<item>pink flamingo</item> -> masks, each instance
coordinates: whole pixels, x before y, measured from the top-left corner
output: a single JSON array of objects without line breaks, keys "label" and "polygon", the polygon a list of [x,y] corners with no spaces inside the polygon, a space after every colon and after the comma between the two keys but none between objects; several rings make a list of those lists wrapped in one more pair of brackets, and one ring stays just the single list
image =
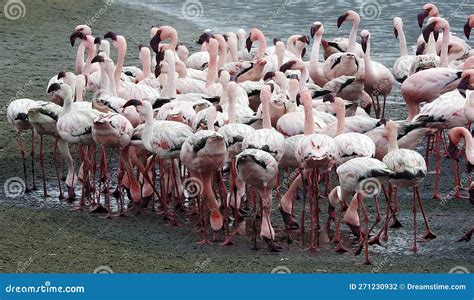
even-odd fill
[{"label": "pink flamingo", "polygon": [[402,83],[408,78],[410,71],[412,65],[415,59],[415,55],[409,55],[407,47],[406,40],[403,28],[403,23],[402,18],[396,17],[393,19],[394,33],[395,37],[400,40],[399,41],[400,55],[395,62],[393,68],[393,74],[395,78],[398,82]]}]

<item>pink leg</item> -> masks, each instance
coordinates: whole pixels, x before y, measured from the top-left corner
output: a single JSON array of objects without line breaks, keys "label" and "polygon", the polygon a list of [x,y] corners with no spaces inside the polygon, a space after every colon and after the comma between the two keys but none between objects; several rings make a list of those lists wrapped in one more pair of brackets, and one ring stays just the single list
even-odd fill
[{"label": "pink leg", "polygon": [[434,188],[433,199],[439,200],[441,197],[439,191],[439,179],[441,167],[441,160],[440,156],[441,156],[440,150],[441,138],[441,131],[438,130],[436,133],[436,172],[435,177]]},{"label": "pink leg", "polygon": [[33,185],[32,190],[37,190],[36,183],[35,172],[34,155],[35,151],[34,136],[35,136],[34,131],[35,130],[31,129],[31,150],[30,155],[31,155],[32,173]]},{"label": "pink leg", "polygon": [[416,212],[417,212],[416,201],[416,191],[417,187],[414,187],[413,190],[413,224],[414,230],[413,228],[414,237],[412,249],[416,254],[418,250],[417,245],[417,239],[416,235],[417,229]]},{"label": "pink leg", "polygon": [[48,197],[47,189],[46,184],[46,176],[44,166],[43,147],[43,135],[40,135],[40,141],[39,158],[42,175],[43,191],[43,195],[44,197]]},{"label": "pink leg", "polygon": [[435,237],[437,236],[433,233],[432,232],[430,228],[426,217],[425,214],[422,202],[419,191],[419,187],[417,185],[416,190],[416,196],[417,196],[420,207],[424,221],[426,230],[424,234],[424,239],[428,240],[437,238]]},{"label": "pink leg", "polygon": [[61,202],[64,198],[64,195],[62,191],[61,181],[59,175],[57,163],[57,158],[56,156],[58,139],[57,137],[55,140],[53,151],[52,153],[54,169],[57,181],[57,183],[59,191],[59,200],[61,200]]},{"label": "pink leg", "polygon": [[31,192],[30,191],[30,189],[28,189],[28,183],[27,174],[26,163],[25,152],[22,138],[20,132],[17,132],[17,141],[19,148],[19,149],[23,164],[23,168],[25,184],[26,190],[25,188],[25,193]]}]

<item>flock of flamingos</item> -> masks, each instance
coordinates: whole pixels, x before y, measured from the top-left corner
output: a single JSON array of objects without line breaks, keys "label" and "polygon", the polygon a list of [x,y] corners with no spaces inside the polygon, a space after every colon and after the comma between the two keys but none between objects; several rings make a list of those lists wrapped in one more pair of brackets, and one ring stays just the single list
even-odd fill
[{"label": "flock of flamingos", "polygon": [[[60,72],[51,79],[46,89],[49,102],[18,98],[9,104],[6,117],[17,133],[26,184],[28,184],[22,132],[31,131],[32,150],[36,133],[40,138],[39,158],[45,197],[48,193],[45,180],[42,137],[46,135],[55,138],[53,157],[60,198],[71,203],[76,199],[75,188],[81,181],[82,191],[77,209],[106,214],[109,219],[126,212],[137,214],[146,209],[155,209],[173,224],[178,225],[177,214],[197,215],[203,245],[209,242],[209,225],[215,236],[225,234],[225,245],[232,245],[232,237],[239,233],[239,224],[248,218],[254,229],[253,243],[257,244],[257,232],[270,251],[281,251],[283,247],[276,242],[271,220],[272,198],[276,196],[288,240],[295,231],[301,230],[302,243],[314,252],[319,246],[319,234],[335,224],[334,242],[338,253],[347,251],[339,232],[342,218],[358,241],[357,253],[365,252],[364,263],[369,264],[369,246],[388,239],[388,227],[400,227],[397,217],[397,188],[413,188],[413,251],[417,251],[417,212],[421,211],[426,230],[422,237],[427,240],[437,238],[430,230],[418,189],[426,175],[429,155],[434,155],[436,160],[433,198],[440,199],[439,184],[441,155],[452,157],[456,198],[468,198],[474,205],[474,181],[467,187],[461,187],[459,161],[466,160],[470,168],[474,162],[474,148],[470,125],[474,120],[474,96],[470,90],[474,85],[474,53],[465,40],[451,34],[448,21],[442,18],[435,4],[425,4],[418,16],[421,34],[417,41],[416,56],[408,52],[401,18],[393,18],[394,33],[400,44],[400,55],[391,70],[371,58],[371,33],[366,30],[359,31],[360,17],[355,11],[347,11],[337,19],[337,27],[349,22],[352,27],[348,38],[323,39],[324,25],[315,21],[310,28],[310,35],[292,35],[285,43],[276,37],[270,47],[263,32],[256,28],[220,34],[207,30],[198,38],[201,50],[191,54],[185,46],[179,43],[177,30],[170,26],[152,26],[149,46],[138,45],[141,67],[125,66],[127,43],[125,37],[113,32],[94,38],[90,26],[78,25],[70,37],[71,46],[78,46],[74,72]],[[395,81],[399,82],[408,113],[407,119],[394,121],[384,118],[385,100],[390,94]],[[375,224],[369,228],[369,216],[364,204],[365,198],[374,198]],[[57,165],[57,148],[67,171],[64,193]],[[328,199],[327,221],[322,229],[320,201]],[[385,216],[381,216],[377,195],[381,190],[387,201]],[[293,205],[301,187],[303,191],[302,212],[296,212]],[[474,25],[474,15],[469,15],[464,30],[467,40]],[[70,144],[80,153],[81,165],[71,157]],[[423,155],[414,150],[426,137],[426,146]],[[283,196],[279,192],[281,177],[288,183]],[[117,52],[116,63],[110,57],[110,41]],[[309,61],[302,60],[310,43],[312,48]],[[384,224],[369,239],[369,234],[380,221]],[[119,162],[106,156],[119,150]],[[109,164],[114,164],[117,176],[110,176]],[[472,229],[459,240],[470,241]],[[112,195],[117,201],[117,209],[110,207]],[[34,151],[31,158],[34,185]],[[85,94],[91,94],[92,101],[85,101]],[[338,183],[330,175],[337,173]],[[325,59],[320,62],[320,48]]]}]

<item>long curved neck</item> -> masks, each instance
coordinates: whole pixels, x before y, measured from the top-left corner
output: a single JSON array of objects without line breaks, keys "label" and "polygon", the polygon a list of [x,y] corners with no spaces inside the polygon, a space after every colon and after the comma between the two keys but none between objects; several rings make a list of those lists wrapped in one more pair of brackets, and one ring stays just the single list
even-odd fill
[{"label": "long curved neck", "polygon": [[408,55],[408,51],[407,47],[406,40],[403,28],[403,26],[398,26],[397,31],[398,31],[399,43],[400,52],[400,56],[404,56]]},{"label": "long curved neck", "polygon": [[81,74],[83,73],[84,65],[85,65],[84,58],[85,47],[83,43],[81,42],[78,47],[76,56],[75,69],[76,74]]},{"label": "long curved neck", "polygon": [[349,36],[347,52],[354,53],[356,52],[356,39],[358,31],[360,20],[355,20],[353,23],[351,31]]},{"label": "long curved neck", "polygon": [[101,94],[104,93],[108,95],[114,95],[115,91],[114,89],[112,92],[109,82],[109,80],[107,72],[103,63],[99,63],[100,71],[100,92]]},{"label": "long curved neck", "polygon": [[448,49],[450,37],[449,26],[448,28],[447,26],[443,28],[443,38],[441,48],[441,54],[440,59],[441,63],[441,67],[448,67]]},{"label": "long curved neck", "polygon": [[337,127],[336,132],[336,136],[344,133],[345,131],[345,114],[344,105],[340,105],[338,104],[336,109]]},{"label": "long curved neck", "polygon": [[83,83],[80,79],[76,79],[77,81],[75,92],[75,94],[76,102],[80,102],[83,101],[84,84]]},{"label": "long curved neck", "polygon": [[84,65],[83,72],[81,72],[85,75],[89,75],[90,73],[90,69],[92,60],[95,56],[96,48],[95,44],[91,43],[93,44],[89,47],[87,47],[87,57],[86,61]]},{"label": "long curved neck", "polygon": [[365,73],[365,77],[366,79],[370,78],[374,78],[375,74],[374,76],[373,66],[371,58],[371,51],[370,38],[367,42],[366,53],[365,51],[364,57]]},{"label": "long curved neck", "polygon": [[304,125],[304,134],[307,135],[313,134],[315,131],[314,118],[313,113],[312,102],[310,101],[304,101],[303,105],[304,107],[305,122]]},{"label": "long curved neck", "polygon": [[464,138],[465,144],[465,151],[467,158],[467,159],[470,163],[474,162],[474,147],[473,138],[470,132],[466,129],[461,127],[461,128],[456,129],[456,134],[459,141],[463,138]]},{"label": "long curved neck", "polygon": [[212,55],[210,55],[210,58],[208,67],[208,71],[206,79],[206,84],[207,86],[211,85],[216,82],[218,69],[217,66],[217,53],[212,53]]},{"label": "long curved neck", "polygon": [[235,62],[239,61],[238,60],[238,56],[237,45],[236,41],[233,41],[228,44],[229,50],[229,57],[230,61]]},{"label": "long curved neck", "polygon": [[181,61],[176,61],[176,71],[178,75],[179,78],[186,78],[187,76],[187,69],[185,64]]},{"label": "long curved neck", "polygon": [[396,129],[397,128],[393,127],[389,129],[388,136],[388,152],[394,151],[399,149],[398,143],[397,140],[397,134]]},{"label": "long curved neck", "polygon": [[262,101],[262,119],[263,117],[262,126],[264,128],[271,128],[271,120],[269,108],[269,99],[266,99]]},{"label": "long curved neck", "polygon": [[306,83],[308,79],[309,73],[308,75],[308,71],[305,65],[300,69],[301,73],[301,78],[299,84],[300,84],[299,88],[299,92],[303,92],[304,91],[306,87]]},{"label": "long curved neck", "polygon": [[219,44],[219,50],[218,54],[219,54],[218,58],[218,62],[217,67],[219,71],[220,68],[221,70],[224,65],[226,61],[227,51],[226,43],[223,41],[222,40]]},{"label": "long curved neck", "polygon": [[118,91],[114,77],[114,73],[113,69],[114,67],[107,69],[107,75],[109,84],[109,88],[111,95],[116,97],[119,94]]},{"label": "long curved neck", "polygon": [[315,36],[314,39],[312,47],[311,55],[310,60],[310,66],[311,66],[315,65],[316,67],[319,60],[319,51],[322,38],[322,35],[319,35],[319,34]]},{"label": "long curved neck", "polygon": [[117,62],[114,73],[114,77],[116,88],[118,89],[121,85],[120,79],[122,71],[124,64],[126,53],[127,48],[127,44],[125,38],[122,37],[122,42],[116,41],[120,43],[119,44],[117,48],[118,54],[117,58]]},{"label": "long curved neck", "polygon": [[69,92],[66,93],[63,100],[63,114],[66,113],[70,112],[72,107],[73,100],[72,97],[70,89]]},{"label": "long curved neck", "polygon": [[168,97],[176,97],[176,80],[175,65],[175,61],[171,61],[169,62],[168,63],[168,84],[167,88],[169,89],[168,92]]},{"label": "long curved neck", "polygon": [[257,53],[254,58],[254,60],[258,60],[263,58],[264,57],[267,46],[265,38],[263,35],[258,35],[258,40],[259,44],[258,48]]},{"label": "long curved neck", "polygon": [[428,54],[432,54],[437,55],[436,48],[436,42],[434,38],[434,34],[432,32],[429,36],[428,43],[426,45],[426,49],[425,53]]},{"label": "long curved neck", "polygon": [[232,93],[228,100],[228,121],[229,124],[234,124],[236,121],[235,102],[235,93]]},{"label": "long curved neck", "polygon": [[151,76],[151,59],[150,54],[148,51],[146,54],[145,53],[141,59],[141,62],[143,70],[143,79],[147,78]]}]

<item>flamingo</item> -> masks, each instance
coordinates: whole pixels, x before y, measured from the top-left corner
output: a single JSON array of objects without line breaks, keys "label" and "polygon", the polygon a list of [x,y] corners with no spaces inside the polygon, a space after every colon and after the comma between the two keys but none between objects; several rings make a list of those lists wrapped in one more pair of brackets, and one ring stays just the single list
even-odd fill
[{"label": "flamingo", "polygon": [[[416,202],[418,201],[424,220],[426,229],[424,236],[425,239],[434,239],[437,237],[432,232],[426,218],[419,192],[419,185],[423,180],[425,178],[427,170],[425,160],[418,152],[407,149],[399,149],[397,139],[398,123],[391,121],[386,121],[384,135],[387,137],[389,145],[389,151],[382,161],[395,173],[390,176],[389,181],[391,185],[402,187],[409,187],[413,188],[413,207],[414,229],[414,237],[412,249],[415,253],[418,251],[416,233],[416,218],[417,206]],[[375,238],[376,241],[383,231],[387,236],[387,230],[389,215],[391,193],[389,193],[386,216],[386,221],[384,227]]]},{"label": "flamingo", "polygon": [[[221,230],[223,224],[223,220],[212,186],[212,181],[214,174],[222,169],[227,155],[227,149],[224,137],[214,130],[214,124],[217,112],[215,108],[208,109],[207,122],[208,120],[208,130],[201,130],[189,136],[184,142],[181,148],[180,155],[180,159],[189,171],[191,176],[195,180],[199,180],[202,184],[203,189],[200,193],[203,199],[202,206],[210,211],[210,222],[211,228],[215,231]],[[209,243],[206,233],[203,240],[199,243],[205,244]]]},{"label": "flamingo", "polygon": [[[361,42],[364,53],[365,76],[364,80],[365,86],[365,90],[372,98],[376,100],[375,113],[377,118],[384,117],[386,99],[392,89],[394,78],[390,70],[383,65],[371,59],[370,32],[366,30],[363,30],[360,35],[362,40]],[[380,109],[379,96],[383,96],[384,100],[382,109],[382,113],[380,116]]]},{"label": "flamingo", "polygon": [[395,62],[393,68],[393,75],[398,82],[403,83],[409,75],[411,67],[416,57],[408,54],[408,51],[404,32],[403,27],[403,23],[402,18],[396,17],[393,19],[394,33],[395,37],[399,39],[400,55]]},{"label": "flamingo", "polygon": [[311,55],[308,69],[310,78],[314,81],[313,82],[320,86],[324,86],[328,81],[325,77],[319,62],[319,52],[322,36],[324,33],[324,25],[320,22],[314,22],[310,29],[311,36],[314,40],[312,47]]},{"label": "flamingo", "polygon": [[27,176],[25,155],[25,151],[22,138],[22,134],[24,131],[31,130],[31,149],[30,156],[31,154],[32,176],[32,190],[36,190],[35,176],[34,167],[34,130],[30,123],[28,119],[28,111],[32,108],[36,106],[36,101],[29,99],[18,99],[11,101],[7,108],[7,119],[11,126],[15,129],[17,137],[17,142],[22,160],[23,164],[23,168],[24,176],[26,186],[25,193],[30,191],[27,186],[28,183]]}]

